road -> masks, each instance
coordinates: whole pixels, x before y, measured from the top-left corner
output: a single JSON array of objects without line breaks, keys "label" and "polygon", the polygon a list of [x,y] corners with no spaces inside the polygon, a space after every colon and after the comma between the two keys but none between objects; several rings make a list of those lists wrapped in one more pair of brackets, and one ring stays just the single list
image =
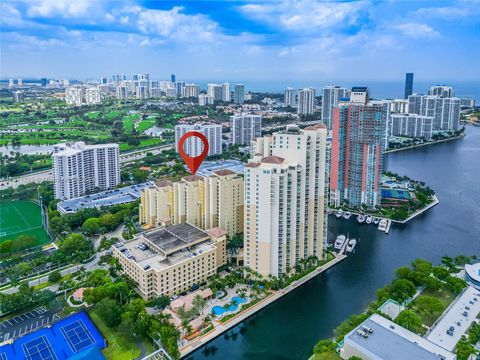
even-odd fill
[{"label": "road", "polygon": [[[0,191],[9,187],[16,188],[20,185],[24,185],[30,183],[40,183],[44,181],[53,181],[52,170],[46,170],[19,176],[0,180]],[[162,151],[171,149],[175,146],[172,144],[168,144],[141,150],[120,154],[120,160],[121,164],[127,164],[141,159],[147,156],[146,154],[149,153],[156,155],[162,152]]]}]

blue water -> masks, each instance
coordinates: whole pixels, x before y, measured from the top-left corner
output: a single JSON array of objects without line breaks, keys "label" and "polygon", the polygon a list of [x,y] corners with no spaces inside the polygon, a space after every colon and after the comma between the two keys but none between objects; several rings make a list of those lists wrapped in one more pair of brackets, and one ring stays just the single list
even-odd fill
[{"label": "blue water", "polygon": [[[228,309],[229,312],[233,312],[237,310],[239,305],[245,302],[245,300],[240,297],[237,296],[232,298],[236,303],[229,306]],[[214,306],[211,311],[215,316],[219,316],[224,314],[227,310],[221,306]]]},{"label": "blue water", "polygon": [[[282,93],[286,87],[302,88],[307,86],[316,88],[317,94],[320,94],[321,88],[327,85],[337,85],[349,88],[353,86],[365,86],[369,87],[371,97],[377,99],[400,98],[404,98],[404,74],[399,74],[399,79],[391,81],[365,80],[354,81],[324,80],[321,79],[304,81],[300,80],[274,80],[230,81],[231,83],[240,82],[245,84],[245,91]],[[464,81],[451,81],[443,79],[429,80],[416,80],[414,77],[413,88],[413,92],[426,94],[431,86],[440,84],[443,85],[453,86],[455,91],[455,96],[462,97],[468,97],[476,100],[477,105],[480,104],[480,80]],[[206,84],[210,81],[204,83],[200,82],[201,86],[206,88]]]}]

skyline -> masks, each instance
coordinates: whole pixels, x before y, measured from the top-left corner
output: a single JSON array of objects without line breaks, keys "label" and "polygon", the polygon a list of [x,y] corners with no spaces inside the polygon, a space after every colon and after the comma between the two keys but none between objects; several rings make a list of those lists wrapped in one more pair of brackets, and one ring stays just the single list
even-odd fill
[{"label": "skyline", "polygon": [[233,79],[265,81],[304,81],[359,80],[386,81],[398,79],[406,72],[414,72],[417,81],[426,81],[435,79],[464,81],[480,79],[480,69],[475,64],[475,53],[471,51],[480,45],[479,1],[407,2],[377,2],[363,1],[347,2],[291,1],[269,2],[239,1],[171,2],[133,1],[126,3],[84,0],[75,2],[42,0],[29,2],[21,1],[2,2],[1,50],[3,55],[1,66],[2,77],[52,77],[90,79],[115,73],[128,74],[147,71],[155,78],[168,78],[170,73],[177,73],[179,78],[191,81]]}]

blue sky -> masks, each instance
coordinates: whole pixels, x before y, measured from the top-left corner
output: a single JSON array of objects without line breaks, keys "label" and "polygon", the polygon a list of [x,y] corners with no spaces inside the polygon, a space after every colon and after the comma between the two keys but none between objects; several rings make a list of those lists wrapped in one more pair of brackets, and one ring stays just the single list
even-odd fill
[{"label": "blue sky", "polygon": [[37,0],[7,1],[1,2],[1,77],[38,77],[92,79],[116,73],[127,74],[148,72],[155,78],[167,78],[171,72],[177,74],[177,78],[189,81],[216,80],[266,81],[309,80],[389,80],[401,78],[406,71],[414,71],[417,80],[480,80],[480,1],[352,1],[332,2],[308,0],[232,1],[112,1],[90,0]]}]

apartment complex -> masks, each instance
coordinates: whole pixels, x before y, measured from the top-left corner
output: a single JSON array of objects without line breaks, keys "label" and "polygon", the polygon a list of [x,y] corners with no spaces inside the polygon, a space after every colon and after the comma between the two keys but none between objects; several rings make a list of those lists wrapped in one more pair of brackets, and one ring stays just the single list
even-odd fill
[{"label": "apartment complex", "polygon": [[302,130],[295,125],[288,125],[284,132],[274,133],[271,139],[271,146],[268,156],[264,157],[262,153],[255,155],[245,168],[245,206],[244,251],[245,265],[265,276],[280,276],[291,271],[300,260],[312,256],[323,258],[327,226],[325,195],[328,176],[327,155],[327,128],[322,124],[308,127]]},{"label": "apartment complex", "polygon": [[315,89],[311,88],[303,88],[298,91],[298,96],[297,113],[300,115],[311,115],[314,113],[315,109]]},{"label": "apartment complex", "polygon": [[[186,124],[180,124],[175,126],[175,137],[176,151],[179,152],[178,145],[181,138],[185,133],[192,131],[200,132],[207,138],[209,146],[208,156],[220,154],[222,153],[222,126],[215,124],[196,124],[192,125]],[[203,150],[203,142],[197,137],[190,137],[183,143],[184,151],[191,157],[195,157],[201,154]]]},{"label": "apartment complex", "polygon": [[322,123],[326,125],[329,130],[331,130],[333,122],[332,120],[333,114],[333,108],[339,105],[338,104],[340,99],[348,97],[348,90],[339,86],[330,85],[323,88],[322,91]]},{"label": "apartment complex", "polygon": [[[434,119],[433,126],[433,130],[459,130],[460,112],[460,105],[461,101],[460,98],[452,97],[443,97],[439,95],[427,95],[413,94],[408,97],[409,103],[408,108],[410,113],[431,117]],[[437,93],[439,91],[432,91]]]},{"label": "apartment complex", "polygon": [[75,143],[66,143],[55,145],[52,157],[53,167],[54,190],[55,198],[62,200],[70,199],[81,196],[89,192],[106,190],[115,187],[120,183],[120,157],[118,144],[109,144],[87,145],[83,142],[77,142]]},{"label": "apartment complex", "polygon": [[442,97],[446,97],[450,98],[455,96],[453,87],[444,85],[438,85],[430,87],[428,95],[438,96]]},{"label": "apartment complex", "polygon": [[200,284],[216,273],[218,268],[226,263],[226,233],[222,230],[217,228],[203,231],[192,225],[187,223],[154,229],[140,234],[134,240],[127,242],[119,247],[113,247],[113,256],[117,258],[122,268],[122,272],[136,282],[139,295],[147,301],[163,295],[170,296],[189,290],[192,286]]},{"label": "apartment complex", "polygon": [[390,115],[389,136],[405,136],[415,138],[423,138],[426,140],[431,140],[433,132],[433,117],[424,116],[413,114],[396,113]]},{"label": "apartment complex", "polygon": [[167,181],[162,181],[142,191],[139,212],[140,223],[151,227],[162,225],[189,223],[202,229],[218,227],[224,230],[231,236],[237,233],[243,232],[244,183],[242,177],[230,170],[224,169],[215,171],[209,176],[204,177],[197,175],[184,177],[181,181],[174,183]]},{"label": "apartment complex", "polygon": [[371,207],[379,206],[381,201],[381,193],[379,187],[383,166],[383,156],[382,149],[385,143],[387,121],[384,104],[364,103],[350,103],[335,108],[333,115],[333,125],[330,178],[330,205],[337,206],[346,203],[354,207],[364,205]]},{"label": "apartment complex", "polygon": [[230,117],[230,126],[231,140],[232,144],[237,145],[249,145],[251,141],[261,136],[262,116],[258,115],[242,113],[243,114],[237,114]]},{"label": "apartment complex", "polygon": [[245,99],[245,86],[242,84],[236,84],[234,90],[234,103],[237,104],[243,104]]},{"label": "apartment complex", "polygon": [[99,104],[102,100],[101,93],[99,88],[95,86],[79,85],[75,85],[65,89],[65,100],[67,104],[77,106]]},{"label": "apartment complex", "polygon": [[286,107],[290,107],[294,108],[297,106],[296,101],[296,93],[297,93],[296,89],[292,88],[288,87],[290,88],[285,89],[284,94],[284,104]]}]

